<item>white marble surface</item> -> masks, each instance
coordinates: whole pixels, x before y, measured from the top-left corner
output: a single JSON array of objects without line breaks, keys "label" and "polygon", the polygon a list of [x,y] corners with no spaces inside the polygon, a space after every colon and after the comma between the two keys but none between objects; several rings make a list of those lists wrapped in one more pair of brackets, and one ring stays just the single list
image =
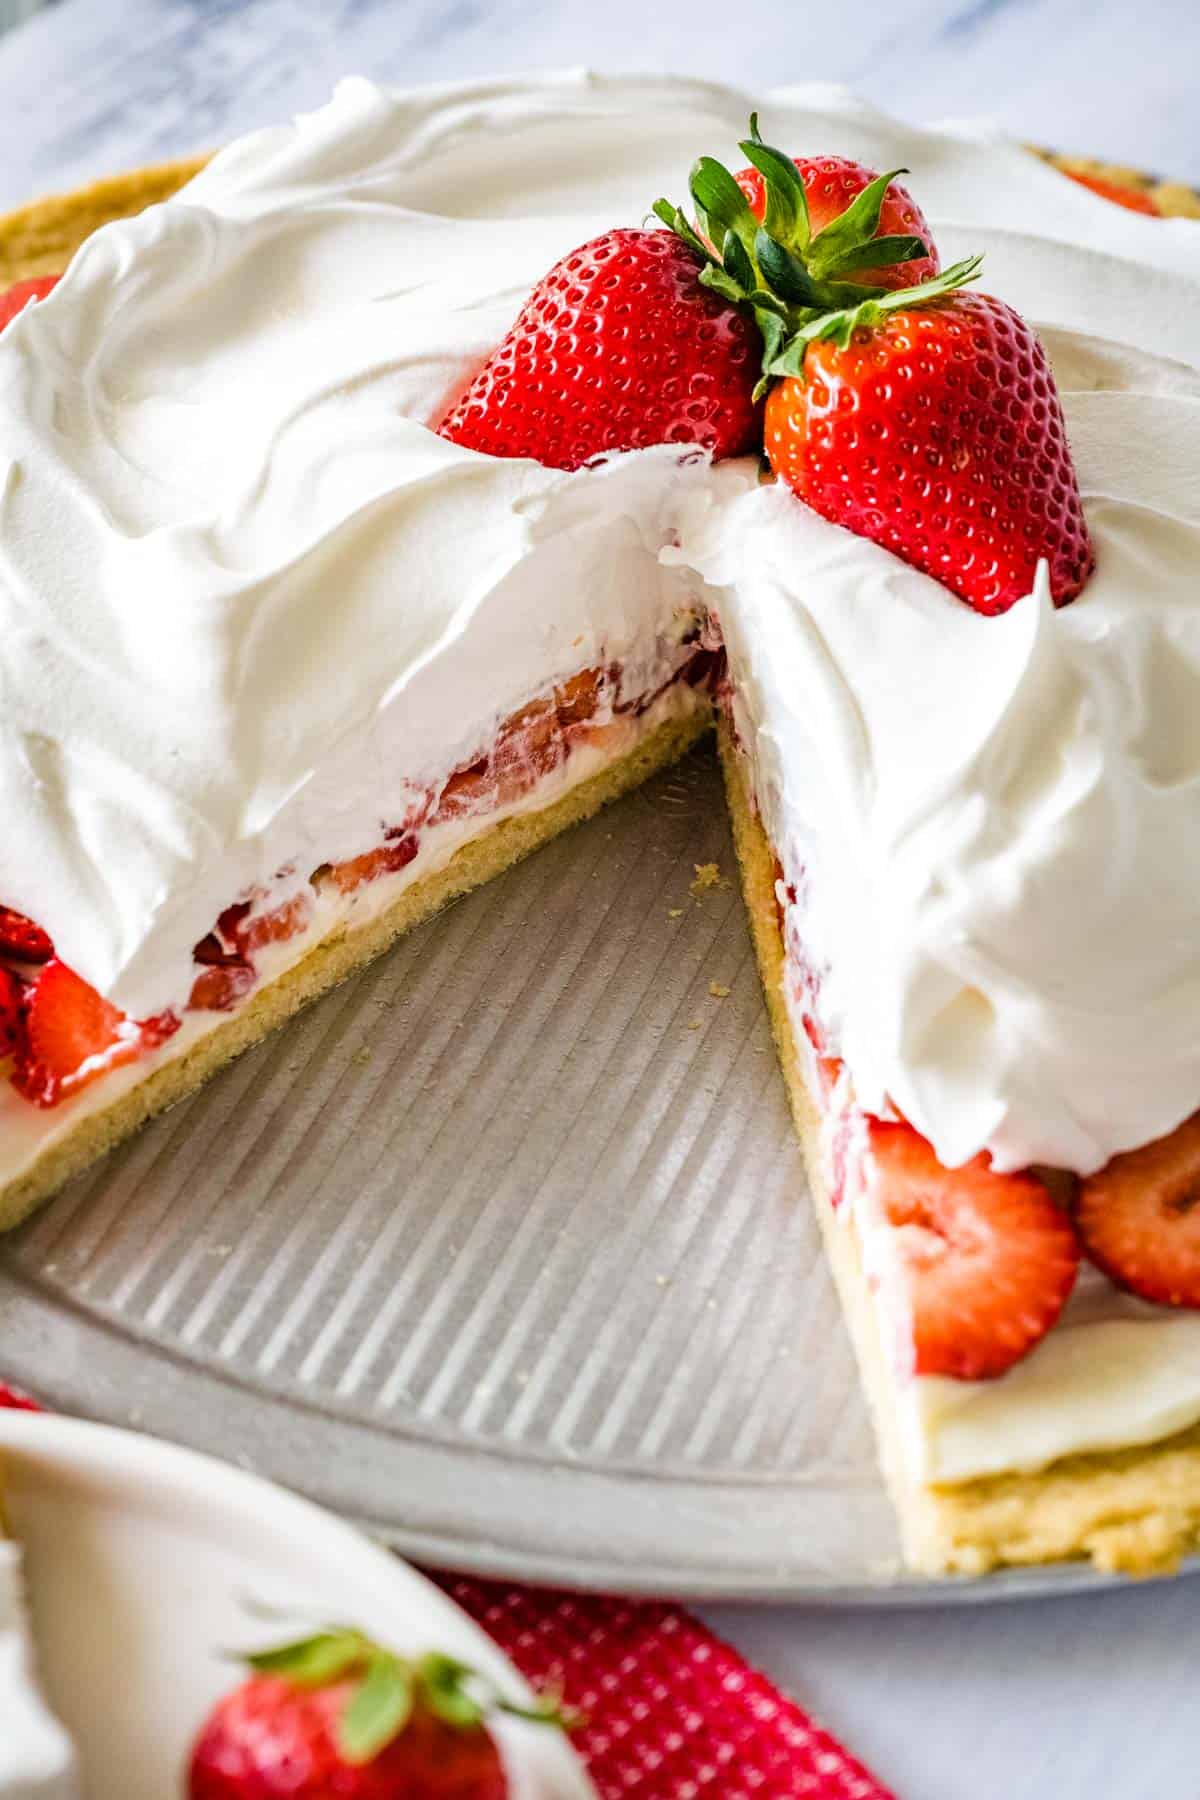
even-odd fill
[{"label": "white marble surface", "polygon": [[[216,143],[234,132],[320,100],[337,74],[354,69],[405,82],[579,61],[604,67],[681,70],[758,84],[819,75],[847,80],[899,113],[922,118],[989,112],[1023,135],[1200,182],[1200,6],[1192,0],[867,0],[856,9],[808,0],[604,0],[210,0],[65,0],[0,42],[0,207],[102,172]],[[709,1619],[814,1709],[907,1800],[1184,1800],[1200,1791],[1194,1753],[1196,1705],[1191,1654],[1200,1647],[1200,1581],[1077,1600],[897,1614],[715,1608]]]},{"label": "white marble surface", "polygon": [[1200,181],[1197,63],[1200,44],[1198,0],[863,0],[855,9],[825,0],[465,0],[62,0],[0,42],[0,207],[92,174],[204,147],[324,98],[334,73],[358,70],[398,82],[426,81],[582,61],[610,69],[673,70],[756,84],[816,77],[844,80],[901,115],[921,119],[989,113],[1029,137]]}]

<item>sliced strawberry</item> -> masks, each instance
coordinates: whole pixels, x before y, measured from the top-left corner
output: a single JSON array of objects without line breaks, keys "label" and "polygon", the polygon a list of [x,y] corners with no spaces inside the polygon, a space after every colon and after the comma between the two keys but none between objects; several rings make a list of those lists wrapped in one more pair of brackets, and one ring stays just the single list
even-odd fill
[{"label": "sliced strawberry", "polygon": [[58,275],[48,275],[19,282],[0,294],[0,331],[32,302],[45,298],[62,278]]},{"label": "sliced strawberry", "polygon": [[431,823],[438,823],[451,819],[463,817],[486,810],[498,804],[496,775],[492,771],[490,758],[484,756],[469,766],[452,774],[444,786],[431,815]]},{"label": "sliced strawberry", "polygon": [[179,1020],[169,1012],[139,1023],[129,1019],[59,960],[52,958],[26,992],[24,1041],[19,1047],[14,1083],[25,1098],[43,1107],[51,1107],[115,1067],[134,1060],[165,1042],[178,1027]]},{"label": "sliced strawberry", "polygon": [[418,840],[414,832],[402,832],[386,841],[376,849],[348,861],[328,867],[327,876],[342,893],[348,894],[365,884],[386,875],[396,873],[407,867],[417,854]]},{"label": "sliced strawberry", "polygon": [[312,905],[310,897],[302,891],[270,912],[252,912],[250,906],[244,903],[229,909],[221,917],[218,928],[222,936],[233,944],[241,955],[248,958],[256,951],[268,944],[288,941],[305,928],[311,914]]},{"label": "sliced strawberry", "polygon": [[1159,1304],[1200,1309],[1200,1117],[1198,1113],[1166,1136],[1139,1149],[1115,1156],[1103,1170],[1081,1181],[1076,1206],[1076,1221],[1087,1256],[1117,1285]]},{"label": "sliced strawberry", "polygon": [[0,1067],[6,1066],[18,1052],[24,1038],[23,1014],[24,992],[23,985],[16,975],[0,965]]},{"label": "sliced strawberry", "polygon": [[501,730],[491,756],[491,766],[496,779],[499,804],[507,804],[531,790],[540,777],[550,772],[564,760],[565,750],[557,707],[553,699],[546,698],[532,702],[507,720]]},{"label": "sliced strawberry", "polygon": [[600,693],[606,678],[604,669],[592,668],[582,671],[555,689],[555,701],[559,723],[563,730],[585,723],[593,717],[598,709]]},{"label": "sliced strawberry", "polygon": [[913,1373],[976,1380],[1000,1376],[1034,1348],[1058,1319],[1073,1287],[1079,1264],[1079,1250],[1070,1219],[1057,1207],[1043,1183],[1028,1173],[999,1175],[981,1156],[960,1169],[945,1169],[928,1143],[909,1126],[872,1120],[868,1126],[864,1173],[871,1194],[894,1233],[886,1281],[896,1283],[890,1297],[904,1313],[902,1355]]},{"label": "sliced strawberry", "polygon": [[236,958],[227,958],[203,968],[193,983],[188,1002],[188,1009],[194,1011],[230,1011],[248,994],[255,984],[256,976],[254,969],[248,963]]},{"label": "sliced strawberry", "polygon": [[1089,189],[1103,199],[1132,211],[1158,218],[1163,216],[1155,201],[1145,190],[1117,183],[1095,174],[1076,171],[1067,171],[1071,179]]},{"label": "sliced strawberry", "polygon": [[0,906],[0,953],[25,962],[45,962],[54,955],[53,945],[48,935],[37,925],[23,915],[7,907]]}]

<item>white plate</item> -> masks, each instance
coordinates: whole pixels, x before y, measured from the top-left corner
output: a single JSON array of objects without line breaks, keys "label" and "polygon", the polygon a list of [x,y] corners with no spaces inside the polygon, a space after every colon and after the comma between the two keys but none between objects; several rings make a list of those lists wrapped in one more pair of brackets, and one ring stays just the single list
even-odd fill
[{"label": "white plate", "polygon": [[[0,1455],[12,1528],[24,1544],[39,1657],[51,1700],[81,1746],[89,1800],[169,1800],[182,1794],[188,1748],[213,1702],[238,1680],[237,1669],[221,1652],[277,1640],[281,1629],[247,1613],[247,1602],[357,1625],[403,1651],[439,1647],[477,1667],[515,1700],[529,1692],[490,1639],[430,1583],[341,1521],[255,1476],[139,1435],[74,1420],[0,1411]],[[560,1733],[505,1719],[497,1725],[515,1800],[595,1800],[594,1791]]]}]

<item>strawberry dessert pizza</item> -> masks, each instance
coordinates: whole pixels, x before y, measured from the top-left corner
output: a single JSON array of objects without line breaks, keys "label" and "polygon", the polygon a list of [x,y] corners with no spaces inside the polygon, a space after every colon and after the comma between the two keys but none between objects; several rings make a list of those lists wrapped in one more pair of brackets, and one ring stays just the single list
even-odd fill
[{"label": "strawberry dessert pizza", "polygon": [[319,112],[235,143],[206,165],[149,172],[14,216],[0,234],[0,272],[18,282],[0,308],[0,1048],[0,1221],[11,1225],[64,1180],[422,918],[676,758],[715,723],[752,929],[783,1069],[912,1565],[934,1573],[1076,1557],[1134,1571],[1168,1566],[1200,1541],[1200,758],[1200,227],[1188,196],[1052,166],[985,129],[914,131],[829,88],[782,90],[762,104],[702,83],[569,76],[398,95],[352,80]]}]

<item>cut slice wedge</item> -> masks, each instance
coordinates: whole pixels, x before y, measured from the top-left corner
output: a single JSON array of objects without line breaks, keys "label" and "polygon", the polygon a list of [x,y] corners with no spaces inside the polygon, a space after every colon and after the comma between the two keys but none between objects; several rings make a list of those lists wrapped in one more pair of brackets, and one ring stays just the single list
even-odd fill
[{"label": "cut slice wedge", "polygon": [[[853,1112],[844,1071],[831,1091],[822,1062],[793,1028],[785,997],[785,955],[777,904],[775,859],[753,803],[745,763],[727,723],[721,723],[718,738],[746,905],[780,1061],[822,1230],[874,1423],[882,1467],[898,1516],[904,1557],[909,1566],[923,1573],[979,1575],[998,1568],[1088,1558],[1101,1570],[1141,1575],[1165,1572],[1200,1545],[1200,1425],[1172,1428],[1169,1409],[1153,1416],[1140,1434],[1121,1407],[1110,1406],[1111,1447],[1073,1455],[1034,1457],[1034,1467],[1001,1467],[994,1473],[962,1480],[938,1480],[920,1456],[909,1381],[898,1363],[878,1295],[878,1274],[868,1265],[850,1201],[870,1133],[869,1123]],[[1085,1334],[1058,1329],[1044,1338],[1075,1371],[1076,1389],[1094,1408],[1102,1431],[1106,1405],[1088,1371]],[[1037,1349],[1004,1380],[1015,1385],[1014,1406],[1035,1412],[1040,1404]],[[1124,1344],[1129,1350],[1131,1381],[1136,1388],[1138,1331],[1171,1328],[1171,1320],[1130,1318]],[[934,1377],[937,1399],[954,1401],[964,1389],[1002,1390],[996,1382],[963,1383]],[[1065,1286],[1070,1258],[1067,1239],[1055,1240],[1054,1254]]]}]

